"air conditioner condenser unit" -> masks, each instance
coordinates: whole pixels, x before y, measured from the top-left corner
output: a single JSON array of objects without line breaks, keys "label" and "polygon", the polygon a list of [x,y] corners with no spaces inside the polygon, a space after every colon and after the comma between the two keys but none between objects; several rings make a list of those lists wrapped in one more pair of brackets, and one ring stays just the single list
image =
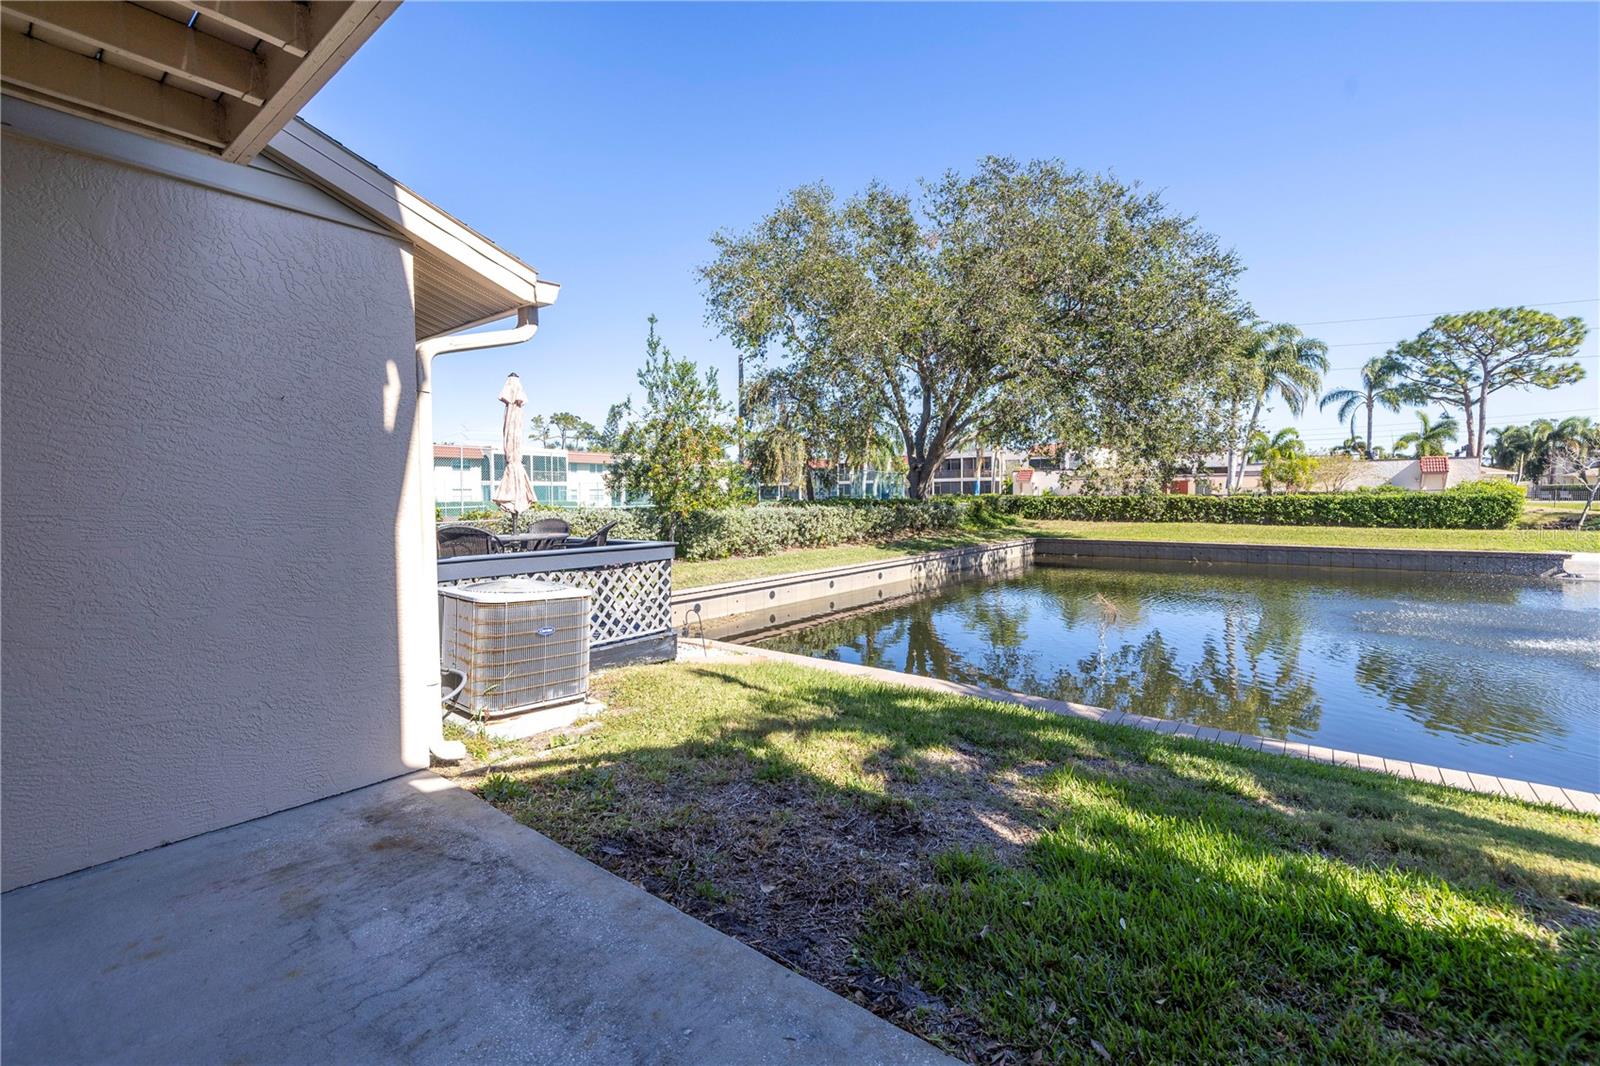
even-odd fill
[{"label": "air conditioner condenser unit", "polygon": [[463,672],[467,680],[453,703],[454,710],[473,718],[495,719],[583,699],[588,692],[590,620],[590,590],[533,578],[503,578],[471,584],[441,587],[441,666]]}]

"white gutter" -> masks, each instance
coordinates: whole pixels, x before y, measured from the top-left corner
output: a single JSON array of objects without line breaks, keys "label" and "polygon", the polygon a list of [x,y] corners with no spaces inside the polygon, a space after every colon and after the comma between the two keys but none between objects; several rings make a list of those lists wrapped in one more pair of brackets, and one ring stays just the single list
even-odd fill
[{"label": "white gutter", "polygon": [[[433,414],[432,409],[431,364],[436,356],[454,352],[509,346],[530,340],[538,330],[538,307],[528,305],[517,308],[517,326],[507,329],[475,333],[456,332],[436,335],[417,342],[415,347],[417,390],[413,465],[417,473],[417,483],[421,558],[428,563],[427,589],[436,587],[436,539],[432,485]],[[430,754],[444,762],[458,762],[467,755],[463,744],[443,740],[440,679],[438,670],[431,670],[423,678],[428,709],[426,720],[431,722]],[[426,642],[431,654],[436,656],[439,645],[438,612],[431,603],[418,622],[432,632]]]},{"label": "white gutter", "polygon": [[518,326],[509,329],[479,333],[448,333],[426,338],[416,344],[417,366],[417,382],[419,394],[431,394],[431,361],[436,356],[459,351],[485,349],[513,345],[532,339],[538,328],[538,307],[529,305],[517,308]]}]

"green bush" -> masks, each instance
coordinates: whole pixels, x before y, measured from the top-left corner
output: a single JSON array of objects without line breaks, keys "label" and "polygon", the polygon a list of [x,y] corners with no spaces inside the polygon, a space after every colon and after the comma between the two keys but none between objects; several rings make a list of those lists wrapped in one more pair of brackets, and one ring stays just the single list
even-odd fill
[{"label": "green bush", "polygon": [[744,555],[763,555],[791,548],[830,546],[920,534],[948,532],[961,528],[966,508],[952,501],[836,501],[722,509],[690,515],[680,531],[678,555],[688,560],[702,560]]},{"label": "green bush", "polygon": [[[609,522],[618,522],[609,535],[619,539],[656,539],[660,522],[652,510],[639,508],[577,508],[550,508],[531,511],[517,517],[517,529],[526,530],[531,522],[547,518],[558,518],[569,522],[573,536],[586,536]],[[486,509],[466,512],[458,517],[442,520],[440,524],[469,524],[501,534],[511,533],[511,521],[504,511]]]},{"label": "green bush", "polygon": [[[677,555],[690,560],[718,559],[738,555],[763,555],[791,548],[831,546],[912,535],[955,531],[961,529],[968,506],[945,500],[916,502],[907,500],[874,501],[859,500],[735,507],[690,514],[679,530]],[[659,515],[649,508],[574,508],[531,512],[518,518],[518,529],[526,529],[530,521],[553,516],[570,522],[574,535],[587,535],[608,521],[619,521],[611,535],[620,539],[654,540],[660,537],[662,525]],[[474,512],[449,521],[476,525],[500,534],[510,532],[510,521],[503,513]]]},{"label": "green bush", "polygon": [[1005,514],[1034,519],[1057,519],[1087,521],[1192,522],[1274,525],[1312,525],[1407,528],[1508,529],[1520,517],[1525,496],[1521,489],[1503,480],[1469,482],[1438,493],[1392,488],[1313,494],[1208,496],[1160,495],[1120,496],[989,496],[984,506]]},{"label": "green bush", "polygon": [[[770,554],[793,548],[821,547],[1003,526],[1010,517],[1125,522],[1205,522],[1269,525],[1315,525],[1409,528],[1495,529],[1511,527],[1521,514],[1525,492],[1503,480],[1467,483],[1439,493],[1387,488],[1323,494],[1239,495],[1228,497],[1170,495],[1094,496],[1090,495],[945,497],[926,501],[847,499],[727,508],[690,514],[679,530],[677,555],[687,561]],[[611,534],[618,539],[653,540],[661,535],[661,517],[648,508],[571,508],[536,511],[519,519],[518,528],[526,528],[529,520],[555,516],[569,522],[575,535],[586,535],[610,521],[619,521]],[[510,531],[505,515],[483,511],[484,517],[464,516],[460,519],[502,533]]]}]

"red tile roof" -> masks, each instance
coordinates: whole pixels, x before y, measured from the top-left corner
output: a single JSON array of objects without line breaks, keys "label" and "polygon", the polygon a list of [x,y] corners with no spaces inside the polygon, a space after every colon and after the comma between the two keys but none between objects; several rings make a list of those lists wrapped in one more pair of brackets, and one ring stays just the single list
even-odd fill
[{"label": "red tile roof", "polygon": [[1426,474],[1449,473],[1449,459],[1444,456],[1422,456],[1419,461],[1420,472]]},{"label": "red tile roof", "polygon": [[602,464],[608,464],[612,462],[613,458],[612,454],[607,452],[569,450],[567,454],[567,461],[572,462]]},{"label": "red tile roof", "polygon": [[483,445],[474,445],[435,443],[433,447],[433,458],[438,459],[453,459],[482,460],[489,450]]}]

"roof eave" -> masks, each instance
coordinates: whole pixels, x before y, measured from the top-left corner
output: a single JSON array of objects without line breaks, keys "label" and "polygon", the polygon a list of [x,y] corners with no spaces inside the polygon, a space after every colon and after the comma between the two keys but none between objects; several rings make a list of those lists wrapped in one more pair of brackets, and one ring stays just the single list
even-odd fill
[{"label": "roof eave", "polygon": [[559,294],[559,284],[540,278],[538,271],[420,196],[310,124],[297,118],[271,141],[266,155],[413,244],[422,256],[448,266],[452,274],[472,278],[472,291],[453,318],[436,320],[418,331],[430,334],[458,330],[502,318],[524,306],[551,306]]}]

